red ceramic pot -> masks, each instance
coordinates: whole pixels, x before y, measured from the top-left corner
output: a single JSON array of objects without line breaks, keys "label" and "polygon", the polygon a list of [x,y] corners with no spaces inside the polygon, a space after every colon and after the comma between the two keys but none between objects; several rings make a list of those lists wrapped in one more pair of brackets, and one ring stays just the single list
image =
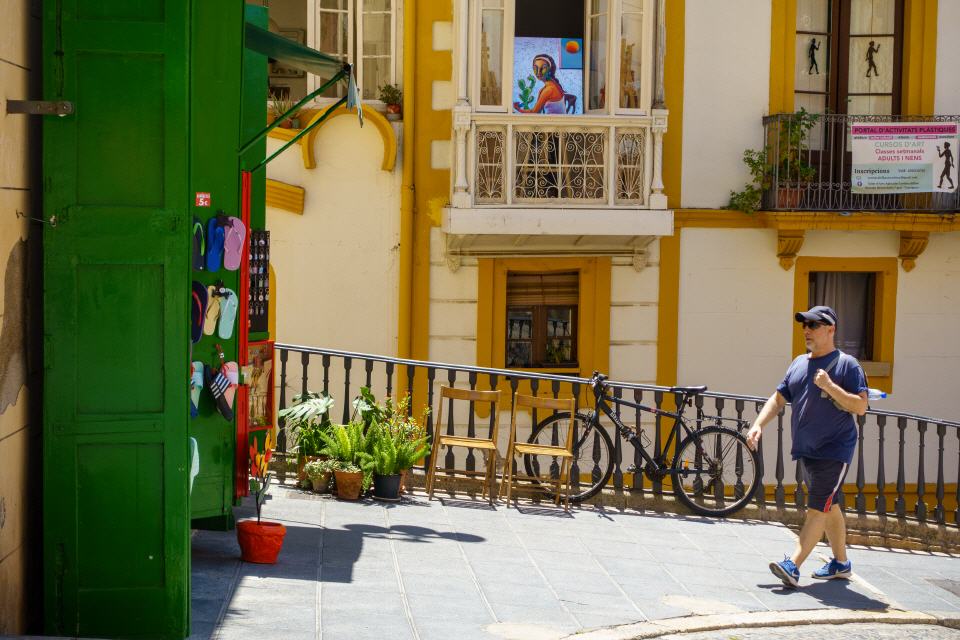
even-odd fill
[{"label": "red ceramic pot", "polygon": [[250,520],[243,520],[237,523],[237,535],[239,544],[241,548],[241,557],[243,561],[255,563],[270,564],[275,563],[282,546],[286,531],[285,526],[275,522]]}]

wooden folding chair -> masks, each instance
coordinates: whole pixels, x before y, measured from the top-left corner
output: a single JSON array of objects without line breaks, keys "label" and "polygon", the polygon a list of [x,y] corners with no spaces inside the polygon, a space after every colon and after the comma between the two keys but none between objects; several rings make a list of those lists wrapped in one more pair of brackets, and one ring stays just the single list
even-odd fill
[{"label": "wooden folding chair", "polygon": [[[516,437],[517,427],[517,412],[522,409],[541,410],[555,410],[568,412],[570,416],[575,416],[575,398],[564,399],[546,398],[517,394],[514,398],[511,420],[510,438],[504,466],[504,477],[501,486],[501,494],[506,487],[506,497],[508,506],[518,479],[532,483],[525,488],[544,489],[544,484],[553,484],[557,505],[559,505],[562,485],[566,484],[565,499],[565,509],[569,509],[570,481],[569,477],[573,459],[573,429],[568,429],[565,443],[556,446],[518,442]],[[546,476],[534,476],[516,473],[515,456],[543,456],[560,459],[560,469],[556,477]]]},{"label": "wooden folding chair", "polygon": [[[435,487],[436,473],[440,471],[449,474],[473,478],[482,477],[483,496],[489,496],[491,505],[495,499],[493,488],[496,472],[497,442],[501,391],[480,391],[454,388],[441,386],[437,417],[434,427],[434,436],[426,485],[430,500],[432,499]],[[474,436],[452,435],[444,433],[446,426],[443,421],[444,409],[448,400],[462,400],[470,402],[482,402],[490,404],[491,425],[488,437],[478,435]],[[464,447],[481,450],[487,458],[484,470],[459,470],[455,468],[438,468],[439,452],[442,447]],[[468,410],[473,411],[473,405]]]}]

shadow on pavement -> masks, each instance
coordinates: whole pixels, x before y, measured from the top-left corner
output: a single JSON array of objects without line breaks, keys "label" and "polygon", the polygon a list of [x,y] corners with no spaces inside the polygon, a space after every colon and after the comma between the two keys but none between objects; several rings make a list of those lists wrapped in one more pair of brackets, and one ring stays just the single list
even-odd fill
[{"label": "shadow on pavement", "polygon": [[796,589],[786,587],[779,583],[760,584],[756,586],[769,588],[772,594],[785,597],[789,597],[794,594],[802,594],[814,598],[827,606],[847,609],[883,611],[889,609],[889,604],[862,593],[852,588],[853,584],[847,580],[834,579],[833,580],[809,582]]}]

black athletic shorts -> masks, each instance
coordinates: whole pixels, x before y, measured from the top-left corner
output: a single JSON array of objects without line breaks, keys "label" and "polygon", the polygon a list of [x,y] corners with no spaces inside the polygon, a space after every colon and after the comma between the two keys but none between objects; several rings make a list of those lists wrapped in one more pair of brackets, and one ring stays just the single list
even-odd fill
[{"label": "black athletic shorts", "polygon": [[823,459],[807,458],[799,458],[802,469],[803,479],[807,486],[808,494],[808,506],[819,511],[828,512],[833,504],[839,501],[842,491],[842,487],[849,465],[840,461]]}]

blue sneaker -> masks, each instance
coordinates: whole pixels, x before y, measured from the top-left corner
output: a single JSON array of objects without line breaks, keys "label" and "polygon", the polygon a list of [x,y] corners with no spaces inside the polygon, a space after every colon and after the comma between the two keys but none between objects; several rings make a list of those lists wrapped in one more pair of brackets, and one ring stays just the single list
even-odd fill
[{"label": "blue sneaker", "polygon": [[773,562],[769,564],[770,571],[782,581],[785,586],[795,588],[799,587],[799,571],[796,565],[790,558],[785,556],[783,560],[779,562]]},{"label": "blue sneaker", "polygon": [[841,563],[832,557],[825,565],[811,574],[813,578],[825,580],[838,578],[843,579],[849,579],[852,574],[852,562]]}]

